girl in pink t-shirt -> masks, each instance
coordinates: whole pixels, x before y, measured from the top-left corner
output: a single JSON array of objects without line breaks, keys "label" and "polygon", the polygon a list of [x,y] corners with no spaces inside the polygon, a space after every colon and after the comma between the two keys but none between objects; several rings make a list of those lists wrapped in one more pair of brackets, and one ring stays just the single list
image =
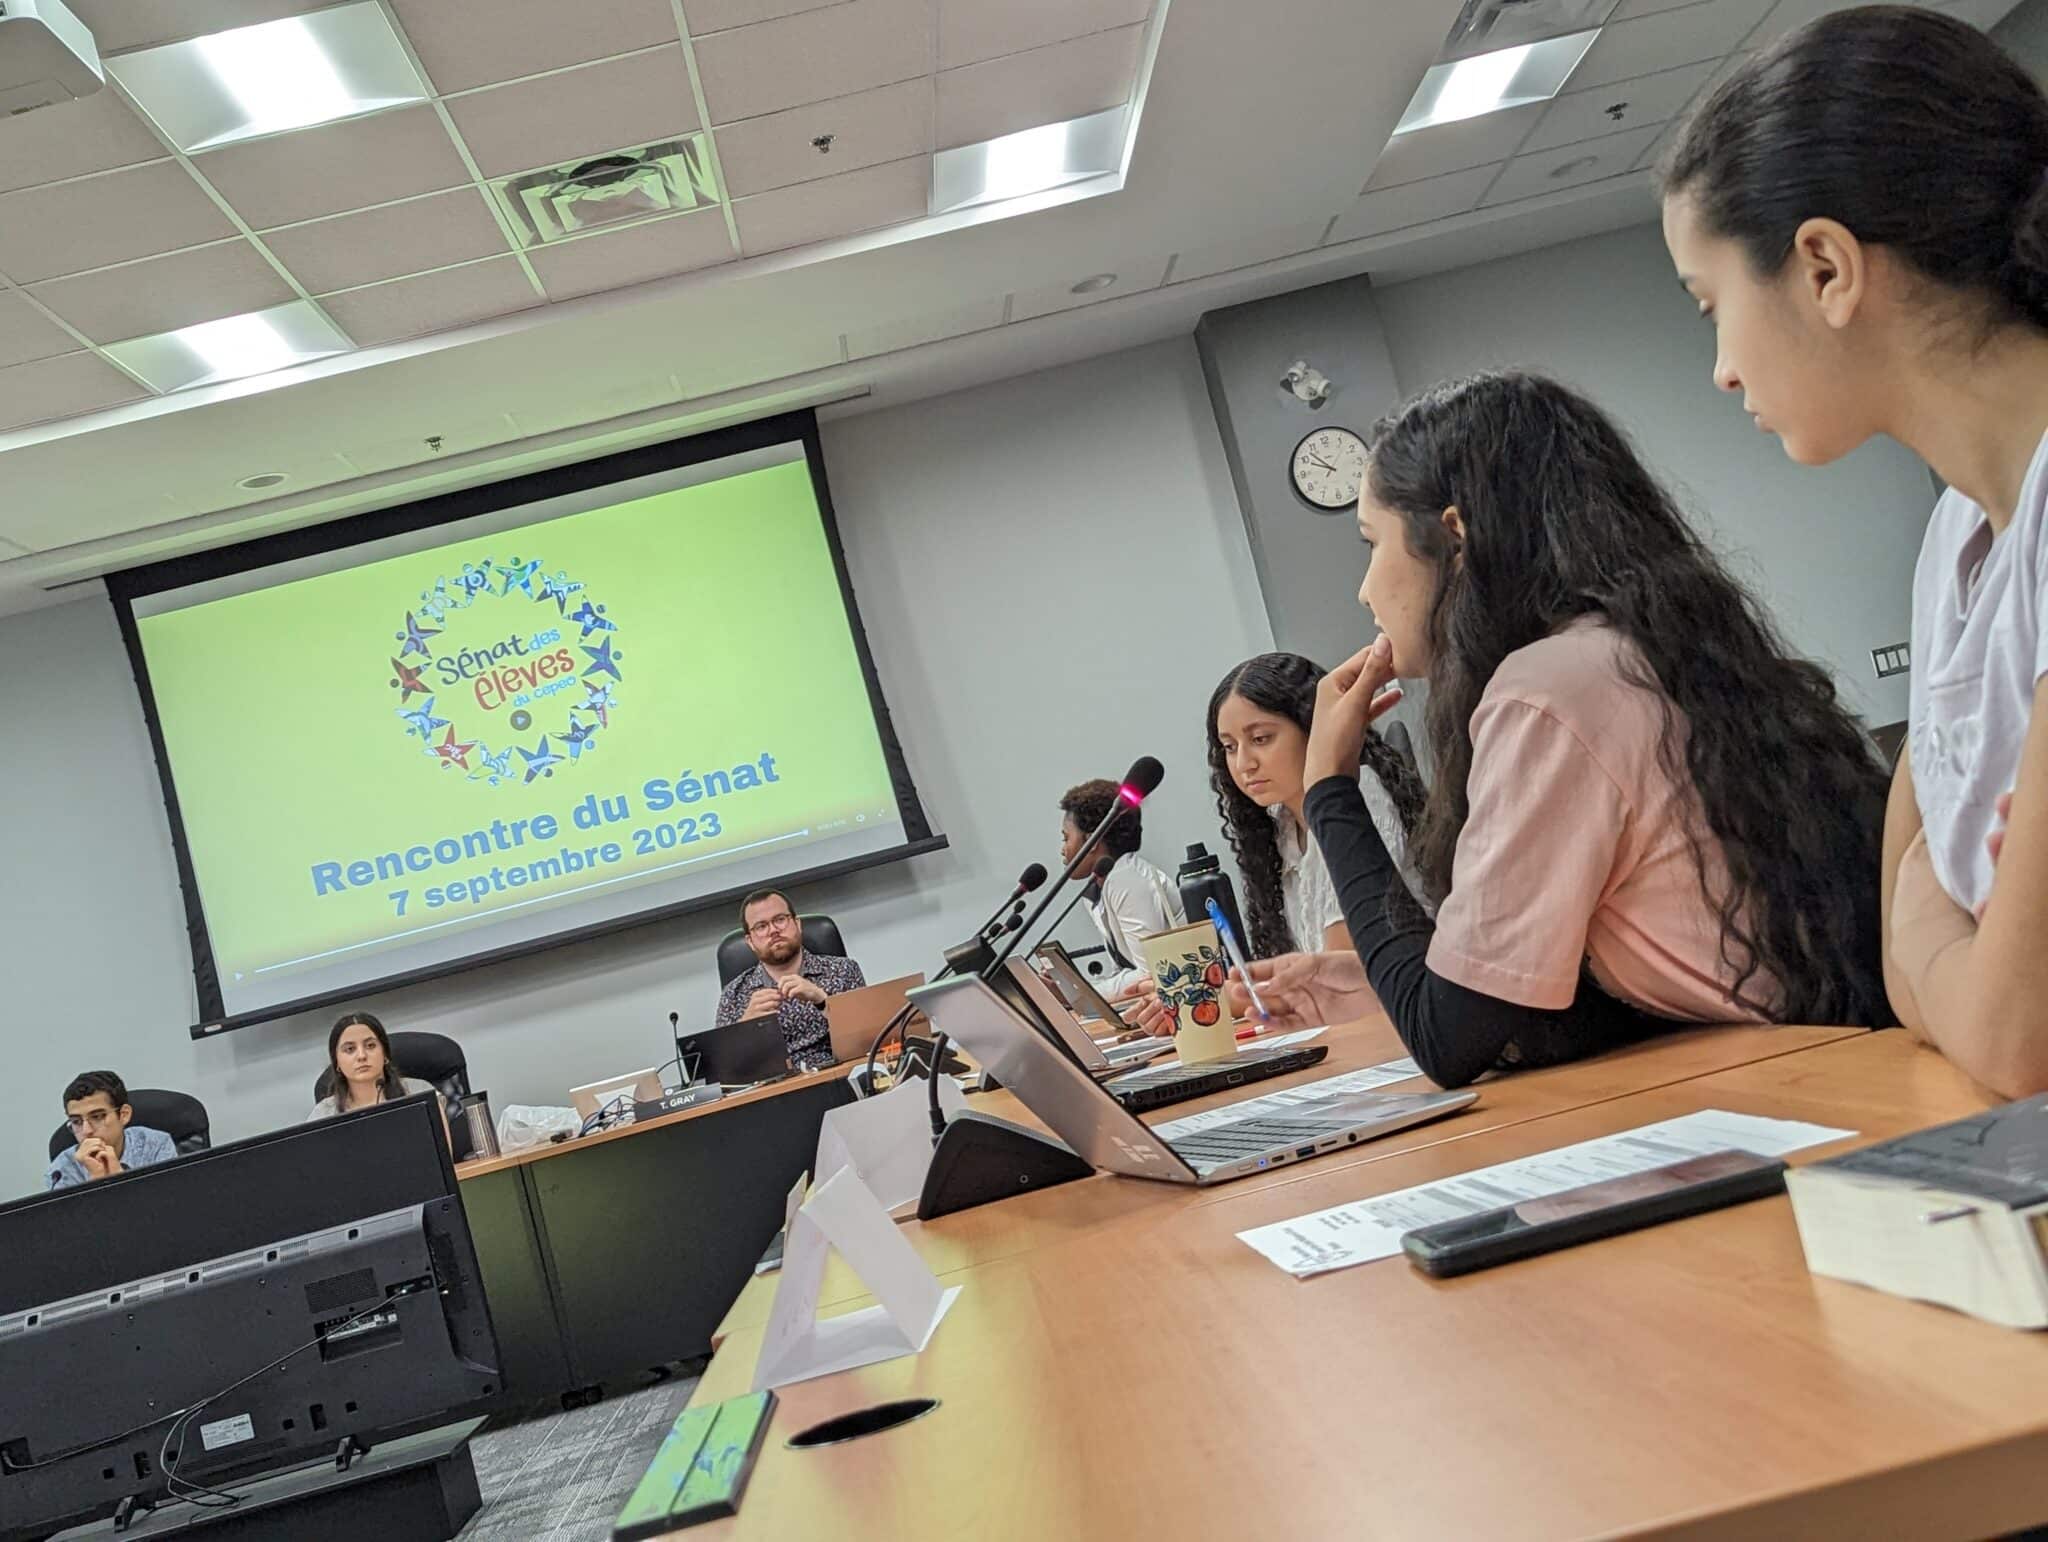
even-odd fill
[{"label": "girl in pink t-shirt", "polygon": [[2048,1035],[2037,1026],[2048,970],[2038,933],[2048,906],[2048,729],[2041,728],[2048,649],[2041,618],[2048,598],[2048,99],[2027,72],[1969,24],[1939,12],[1886,6],[1835,13],[1794,31],[1747,62],[1706,98],[1675,141],[1663,169],[1665,234],[1680,277],[1716,330],[1715,378],[1798,463],[1827,464],[1879,433],[1914,449],[1947,484],[1923,543],[1914,585],[1908,748],[1896,770],[1881,857],[1886,979],[1897,1015],[1981,1082],[2011,1097],[2048,1090]]},{"label": "girl in pink t-shirt", "polygon": [[[1358,522],[1373,550],[1361,594],[1383,635],[1321,684],[1308,748],[1305,811],[1340,897],[1357,955],[1294,957],[1251,967],[1269,1011],[1282,1020],[1337,1021],[1367,981],[1424,1072],[1449,1087],[1497,1067],[1568,1059],[1683,1023],[1738,1020],[1869,1024],[1887,1019],[1878,955],[1876,865],[1885,775],[1823,669],[1791,656],[1747,593],[1715,562],[1612,422],[1586,399],[1543,377],[1504,372],[1424,392],[1375,427]],[[1400,676],[1430,681],[1426,722],[1436,775],[1410,850],[1437,916],[1410,904],[1357,789],[1358,745]]]}]

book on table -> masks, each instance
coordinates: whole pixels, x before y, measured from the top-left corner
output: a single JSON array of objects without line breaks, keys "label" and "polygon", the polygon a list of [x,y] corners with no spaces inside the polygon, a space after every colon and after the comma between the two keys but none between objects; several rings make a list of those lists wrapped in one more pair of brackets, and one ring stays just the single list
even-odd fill
[{"label": "book on table", "polygon": [[2008,1327],[2048,1328],[2048,1097],[2036,1096],[1792,1170],[1786,1181],[1808,1266],[1812,1272],[1947,1306]]}]

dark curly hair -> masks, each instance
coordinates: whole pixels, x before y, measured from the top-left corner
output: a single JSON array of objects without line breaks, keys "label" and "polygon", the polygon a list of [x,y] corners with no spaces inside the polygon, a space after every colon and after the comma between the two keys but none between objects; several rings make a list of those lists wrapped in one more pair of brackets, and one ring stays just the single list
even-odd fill
[{"label": "dark curly hair", "polygon": [[[1690,829],[1692,858],[1721,924],[1721,953],[1744,1005],[1784,1021],[1853,1024],[1890,1022],[1877,946],[1880,843],[1887,779],[1858,723],[1840,706],[1829,674],[1792,654],[1751,596],[1716,562],[1616,425],[1586,398],[1534,374],[1502,371],[1441,385],[1415,398],[1374,426],[1368,472],[1372,499],[1403,516],[1407,547],[1439,571],[1427,624],[1431,656],[1426,723],[1437,775],[1411,852],[1430,895],[1448,893],[1456,844],[1469,812],[1470,716],[1503,659],[1581,617],[1598,617],[1631,645],[1641,664],[1629,683],[1657,693],[1664,709],[1660,761],[1678,786],[1691,786],[1725,861],[1726,884],[1714,893],[1699,824]],[[1744,994],[1761,971],[1783,988],[1774,1011]],[[1442,514],[1455,506],[1466,530],[1455,556]]]},{"label": "dark curly hair", "polygon": [[[1228,671],[1210,697],[1207,716],[1208,762],[1220,820],[1245,884],[1245,918],[1252,957],[1265,958],[1320,945],[1320,939],[1293,938],[1283,903],[1280,860],[1273,817],[1239,789],[1230,773],[1218,730],[1219,711],[1233,694],[1262,710],[1280,715],[1307,732],[1311,726],[1317,685],[1327,671],[1306,657],[1288,653],[1270,653],[1253,657]],[[1413,832],[1423,809],[1427,791],[1405,757],[1369,728],[1362,750],[1362,764],[1374,772],[1389,793],[1406,831]]]},{"label": "dark curly hair", "polygon": [[[1098,778],[1077,784],[1062,795],[1058,806],[1084,834],[1091,832],[1105,819],[1116,805],[1120,783]],[[1095,865],[1098,871],[1122,855],[1138,851],[1142,842],[1142,809],[1134,807],[1106,831],[1097,849]]]}]

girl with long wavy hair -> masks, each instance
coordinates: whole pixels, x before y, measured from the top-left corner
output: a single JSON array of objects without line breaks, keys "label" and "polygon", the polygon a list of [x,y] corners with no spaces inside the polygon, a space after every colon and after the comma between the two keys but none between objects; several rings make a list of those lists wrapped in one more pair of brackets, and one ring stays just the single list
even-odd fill
[{"label": "girl with long wavy hair", "polygon": [[[1321,682],[1307,757],[1305,810],[1343,903],[1356,953],[1291,956],[1251,968],[1274,1019],[1301,1024],[1354,1017],[1369,986],[1426,1075],[1450,1087],[1494,1069],[1569,1060],[1684,1024],[1727,1021],[1871,1024],[1888,1020],[1878,950],[1877,860],[1886,778],[1824,669],[1793,656],[1748,593],[1718,565],[1615,425],[1588,400],[1546,378],[1511,371],[1474,377],[1425,392],[1375,426],[1358,519],[1372,552],[1361,593],[1382,637]],[[1436,775],[1411,849],[1436,918],[1386,903],[1399,877],[1357,791],[1358,745],[1403,678],[1428,678],[1427,731]]]},{"label": "girl with long wavy hair", "polygon": [[[1210,698],[1207,716],[1208,757],[1219,816],[1242,879],[1246,944],[1254,958],[1351,946],[1341,906],[1303,815],[1305,759],[1317,688],[1326,671],[1313,661],[1292,653],[1267,653],[1244,661],[1225,674]],[[1405,858],[1408,837],[1421,814],[1426,792],[1411,765],[1378,733],[1368,730],[1361,752],[1360,793],[1406,884],[1412,890],[1417,878]]]}]

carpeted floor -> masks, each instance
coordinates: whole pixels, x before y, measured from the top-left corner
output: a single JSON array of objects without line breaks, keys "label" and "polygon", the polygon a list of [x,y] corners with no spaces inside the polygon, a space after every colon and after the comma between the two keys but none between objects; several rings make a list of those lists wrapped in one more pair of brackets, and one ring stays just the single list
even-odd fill
[{"label": "carpeted floor", "polygon": [[551,1403],[512,1423],[501,1418],[474,1440],[472,1450],[484,1506],[460,1534],[460,1542],[605,1542],[614,1521],[697,1383],[694,1376],[679,1376],[566,1414]]}]

